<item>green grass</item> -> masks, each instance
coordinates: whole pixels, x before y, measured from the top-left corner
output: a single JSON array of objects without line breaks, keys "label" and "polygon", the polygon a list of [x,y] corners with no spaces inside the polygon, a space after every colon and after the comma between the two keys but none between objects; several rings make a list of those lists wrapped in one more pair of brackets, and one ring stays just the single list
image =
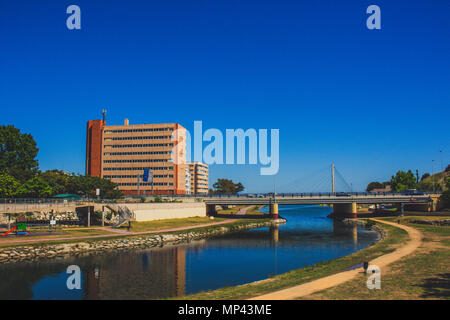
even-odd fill
[{"label": "green grass", "polygon": [[232,208],[217,210],[217,214],[235,214],[241,209],[247,207],[247,205],[240,205],[238,206],[232,207]]},{"label": "green grass", "polygon": [[446,246],[450,246],[450,240],[442,240],[441,243],[442,244]]},{"label": "green grass", "polygon": [[265,208],[265,205],[264,205],[259,205],[255,206],[247,211],[246,214],[262,215],[266,214],[260,211],[264,206]]},{"label": "green grass", "polygon": [[434,234],[440,236],[450,236],[450,226],[437,226],[429,225],[417,224],[413,224],[411,223],[410,225],[419,230],[425,233],[429,233]]},{"label": "green grass", "polygon": [[[240,205],[232,208],[219,210],[216,212],[219,214],[228,214],[232,215],[237,213],[240,209],[247,207],[250,207],[247,205]],[[253,215],[263,215],[264,213],[260,211],[258,211],[264,207],[264,205],[257,205],[252,207],[246,211],[246,214]]]},{"label": "green grass", "polygon": [[[44,241],[25,243],[8,243],[8,244],[0,242],[0,249],[6,248],[27,246],[34,247],[36,247],[50,245],[64,244],[82,242],[90,242],[106,240],[111,240],[125,237],[119,234],[116,236],[110,236],[100,237],[92,239],[68,239],[58,240]],[[51,237],[45,237],[48,238],[52,238],[53,240],[53,236]],[[58,239],[55,235],[54,239]]]},{"label": "green grass", "polygon": [[425,233],[429,233],[434,234],[441,236],[450,236],[450,226],[437,226],[417,223],[413,223],[414,220],[432,221],[441,220],[448,220],[450,217],[426,216],[406,216],[408,217],[396,218],[382,218],[385,220],[395,222],[400,219],[401,224],[408,224],[417,229]]},{"label": "green grass", "polygon": [[176,231],[161,233],[162,234],[170,234],[185,233],[194,232],[213,231],[217,229],[221,229],[224,228],[228,229],[228,232],[233,232],[242,230],[239,227],[250,224],[255,223],[263,223],[271,221],[271,219],[236,219],[236,220],[229,223],[216,225],[207,226],[189,229],[187,229],[180,231]]},{"label": "green grass", "polygon": [[[182,218],[170,219],[156,220],[144,222],[132,222],[129,231],[136,232],[151,231],[165,229],[176,228],[188,226],[193,226],[201,224],[220,222],[226,220],[222,218],[217,218],[211,219],[208,217],[193,217],[189,218]],[[119,228],[128,230],[128,227],[126,225]]]},{"label": "green grass", "polygon": [[[103,235],[110,235],[114,233],[105,230],[84,228],[70,229],[61,228],[53,232],[63,233],[65,234],[54,235],[30,236],[5,237],[0,237],[0,248],[9,247],[28,245],[32,245],[32,243],[3,243],[4,241],[15,240],[19,241],[23,239],[46,239],[48,238],[55,239],[63,237],[76,237],[80,236]],[[49,230],[39,229],[41,230],[31,230],[31,234],[34,232],[44,232]],[[43,241],[38,243],[40,244],[45,243],[56,243],[53,241]],[[62,242],[68,241],[70,240],[62,240]]]},{"label": "green grass", "polygon": [[[221,228],[226,228],[230,232],[238,231],[238,227],[252,223],[262,223],[270,221],[270,219],[241,219],[225,224],[214,225],[199,227],[195,227],[195,224],[186,224],[183,226],[193,226],[192,228],[176,231],[155,233],[140,235],[115,234],[102,230],[89,229],[94,236],[94,232],[98,232],[99,235],[106,234],[116,236],[101,237],[90,239],[72,239],[62,240],[42,241],[30,243],[14,243],[2,244],[0,241],[0,248],[27,246],[36,246],[51,245],[67,243],[87,242],[91,242],[124,238],[139,238],[151,235],[176,234],[194,232],[202,232],[206,231],[211,232]],[[188,222],[197,221],[197,224],[202,224],[206,222],[195,218],[187,218]],[[212,220],[208,219],[207,222],[219,222],[227,219],[216,219],[218,218]],[[61,235],[59,236],[51,236],[51,238],[57,239],[57,237],[68,236],[66,235]],[[72,236],[78,235],[82,236],[87,234],[77,234],[73,233]],[[177,226],[180,227],[180,221],[177,221]],[[159,226],[165,225],[160,222]],[[174,221],[179,219],[170,219]],[[163,228],[158,228],[155,230],[159,230]],[[146,231],[152,231],[147,229],[146,229]]]},{"label": "green grass", "polygon": [[437,250],[426,253],[417,254],[412,257],[403,259],[399,262],[393,264],[389,274],[383,276],[383,270],[381,270],[381,290],[369,290],[366,285],[366,277],[362,276],[334,288],[332,288],[306,298],[315,298],[336,300],[347,299],[361,299],[365,300],[374,299],[396,299],[450,299],[450,274],[448,268],[448,261],[450,261],[450,250]]},{"label": "green grass", "polygon": [[[416,252],[390,265],[386,274],[381,274],[381,290],[369,290],[366,286],[366,276],[362,275],[355,279],[333,288],[328,289],[304,298],[309,299],[450,299],[450,274],[449,270],[450,252],[450,242],[449,235],[450,227],[444,226],[433,226],[418,224],[413,224],[408,221],[415,219],[408,217],[402,222],[419,230],[424,234],[423,244]],[[418,217],[425,220],[428,217]]]},{"label": "green grass", "polygon": [[272,277],[268,280],[262,282],[231,287],[227,287],[212,291],[208,291],[177,298],[175,299],[244,299],[256,296],[297,285],[342,271],[348,268],[361,263],[364,261],[369,261],[377,257],[385,254],[394,251],[396,246],[408,239],[407,231],[394,227],[377,223],[380,226],[387,231],[388,234],[386,238],[367,248],[350,255],[334,260],[327,261]]},{"label": "green grass", "polygon": [[[56,231],[65,233],[62,235],[49,235],[28,237],[6,238],[0,239],[0,248],[23,246],[38,246],[43,245],[67,243],[82,242],[99,241],[107,239],[113,239],[133,236],[131,235],[126,235],[118,234],[114,237],[110,236],[116,234],[116,233],[105,230],[90,228],[63,228]],[[130,231],[136,232],[145,231],[153,231],[157,230],[181,227],[192,226],[209,223],[218,222],[225,220],[220,218],[212,219],[205,217],[194,217],[190,218],[172,219],[162,220],[158,220],[147,222],[132,222],[132,227]],[[28,243],[2,243],[2,241],[7,240],[15,239],[19,240],[24,239],[45,239],[47,238],[56,239],[49,241],[43,241]],[[91,236],[104,235],[107,237],[100,237],[93,239],[75,239],[55,240],[62,237],[68,237]],[[38,230],[41,232],[45,230]]]}]

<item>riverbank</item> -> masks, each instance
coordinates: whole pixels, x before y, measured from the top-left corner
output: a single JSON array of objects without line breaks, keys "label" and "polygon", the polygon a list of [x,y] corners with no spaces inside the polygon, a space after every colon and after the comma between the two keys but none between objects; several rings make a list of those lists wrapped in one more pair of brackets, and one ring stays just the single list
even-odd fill
[{"label": "riverbank", "polygon": [[233,222],[235,220],[227,219],[211,219],[207,217],[192,217],[190,218],[181,218],[157,220],[146,222],[132,222],[131,227],[123,227],[119,228],[95,226],[89,227],[59,227],[50,232],[40,228],[30,228],[28,235],[18,236],[11,235],[6,237],[0,237],[0,248],[24,245],[28,244],[33,245],[40,245],[50,243],[68,243],[85,239],[94,239],[113,238],[119,236],[125,236],[146,234],[158,232],[175,231],[212,225],[216,225]]},{"label": "riverbank", "polygon": [[[232,222],[233,220],[220,218],[212,219],[208,217],[191,217],[189,218],[180,218],[157,220],[146,222],[132,222],[130,226],[123,226],[119,228],[95,226],[88,227],[78,226],[56,226],[50,233],[47,226],[41,227],[32,227],[28,229],[29,232],[25,235],[19,236],[13,235],[9,235],[5,237],[0,237],[0,248],[8,247],[30,243],[40,243],[44,244],[48,242],[62,243],[63,242],[71,242],[71,240],[95,238],[103,238],[113,237],[119,235],[132,235],[156,232],[163,230],[196,227]],[[4,229],[0,233],[4,233],[8,229]]]},{"label": "riverbank", "polygon": [[245,205],[238,205],[227,209],[222,209],[217,211],[213,216],[216,218],[220,218],[225,219],[229,218],[238,219],[267,219],[270,215],[261,211],[262,208],[267,207],[264,205],[253,205],[249,206]]},{"label": "riverbank", "polygon": [[206,238],[227,233],[240,231],[248,229],[264,227],[282,224],[286,222],[282,219],[270,220],[272,219],[258,220],[235,220],[229,219],[224,221],[202,225],[181,227],[177,229],[160,230],[156,230],[144,232],[123,232],[110,235],[104,235],[62,239],[52,239],[51,243],[39,241],[33,243],[23,242],[7,248],[0,249],[0,263],[14,263],[22,261],[35,261],[41,259],[49,259],[62,256],[71,255],[80,255],[88,253],[99,253],[103,251],[120,250],[126,250],[132,248],[141,248],[159,246],[169,242],[176,243]]},{"label": "riverbank", "polygon": [[[370,290],[365,287],[366,276],[361,274],[354,279],[338,286],[307,296],[302,298],[307,299],[362,299],[366,300],[373,299],[405,299],[409,300],[418,299],[450,299],[450,274],[448,268],[448,264],[450,260],[450,227],[447,223],[447,218],[415,216],[401,218],[400,223],[418,230],[423,234],[423,240],[420,246],[410,255],[381,269],[381,290]],[[395,218],[387,218],[382,220],[397,222]]]},{"label": "riverbank", "polygon": [[334,274],[341,272],[361,264],[364,261],[371,261],[383,255],[388,254],[394,251],[408,239],[408,235],[406,231],[393,226],[383,224],[379,222],[373,222],[375,227],[384,230],[385,237],[371,246],[362,250],[346,256],[333,260],[323,262],[307,267],[294,270],[265,280],[233,287],[228,287],[212,291],[201,292],[176,299],[247,299],[259,296],[305,283]]},{"label": "riverbank", "polygon": [[[361,265],[360,267],[338,273],[306,283],[275,292],[253,298],[260,300],[284,300],[300,298],[319,291],[334,287],[347,282],[357,277],[358,275],[365,274]],[[384,221],[382,223],[400,228],[408,232],[409,240],[408,242],[403,244],[393,252],[378,257],[370,261],[367,260],[370,265],[374,265],[383,270],[390,264],[414,252],[419,247],[422,242],[422,233],[413,228],[392,222]],[[359,285],[367,287],[364,277]]]}]

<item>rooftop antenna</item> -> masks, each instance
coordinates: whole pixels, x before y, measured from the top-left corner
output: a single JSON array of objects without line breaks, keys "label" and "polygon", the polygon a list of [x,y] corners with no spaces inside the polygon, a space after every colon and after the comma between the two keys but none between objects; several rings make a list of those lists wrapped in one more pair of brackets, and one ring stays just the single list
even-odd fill
[{"label": "rooftop antenna", "polygon": [[102,110],[103,117],[103,121],[106,122],[106,116],[107,110],[105,109]]}]

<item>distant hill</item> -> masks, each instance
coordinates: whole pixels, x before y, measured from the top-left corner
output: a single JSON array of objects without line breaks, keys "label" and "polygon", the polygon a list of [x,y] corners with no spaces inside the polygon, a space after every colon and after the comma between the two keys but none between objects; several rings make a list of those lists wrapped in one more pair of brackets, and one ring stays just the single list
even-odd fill
[{"label": "distant hill", "polygon": [[432,190],[432,188],[433,182],[441,187],[442,190],[446,190],[443,177],[446,178],[446,177],[450,177],[450,171],[446,171],[442,172],[439,172],[427,177],[420,181],[419,186],[421,186],[426,187],[421,189],[427,189]]}]

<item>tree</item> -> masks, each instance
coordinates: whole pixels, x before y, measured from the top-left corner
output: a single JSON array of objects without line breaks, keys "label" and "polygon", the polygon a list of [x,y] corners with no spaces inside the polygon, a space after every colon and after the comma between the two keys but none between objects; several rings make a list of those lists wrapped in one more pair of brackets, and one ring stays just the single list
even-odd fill
[{"label": "tree", "polygon": [[382,182],[382,184],[383,188],[388,188],[386,187],[390,186],[390,181],[384,181],[386,182]]},{"label": "tree", "polygon": [[96,197],[96,188],[100,189],[100,194],[102,198],[113,199],[117,199],[123,197],[122,191],[117,190],[117,185],[110,180],[97,177],[93,176],[75,175],[70,175],[68,181],[67,188],[67,192],[87,196]]},{"label": "tree", "polygon": [[18,192],[18,196],[26,198],[43,198],[51,196],[53,192],[51,188],[47,182],[37,175],[27,181],[21,186],[19,187]]},{"label": "tree", "polygon": [[417,184],[416,189],[422,191],[433,191],[433,184],[430,182],[422,181]]},{"label": "tree", "polygon": [[444,202],[444,207],[449,208],[450,208],[450,177],[447,177],[445,181],[445,184],[447,189],[442,193],[442,197]]},{"label": "tree", "polygon": [[9,198],[14,197],[17,193],[20,186],[20,184],[15,178],[10,175],[6,174],[0,174],[0,198]]},{"label": "tree", "polygon": [[398,171],[395,176],[392,176],[390,183],[392,190],[398,192],[404,191],[406,190],[415,188],[416,184],[416,179],[414,175],[411,170],[408,170],[408,172],[402,171]]},{"label": "tree", "polygon": [[70,177],[70,175],[63,171],[58,170],[54,169],[56,170],[50,170],[43,172],[39,173],[39,176],[52,188],[53,194],[53,195],[58,194],[68,193],[67,190]]},{"label": "tree", "polygon": [[445,172],[450,172],[450,164],[446,167]]},{"label": "tree", "polygon": [[424,173],[421,178],[420,181],[422,181],[428,177],[430,177],[430,174],[428,173]]},{"label": "tree", "polygon": [[367,192],[369,192],[375,189],[379,189],[384,188],[382,183],[378,182],[373,182],[369,183],[366,189]]},{"label": "tree", "polygon": [[20,133],[20,130],[11,125],[6,126],[2,125],[0,128],[0,173],[5,173],[11,175],[22,183],[32,178],[38,171],[38,162],[36,158],[38,151],[35,140],[31,134],[24,134]]},{"label": "tree", "polygon": [[214,191],[213,189],[211,193],[222,194],[235,194],[244,190],[245,189],[243,185],[239,182],[235,184],[232,180],[226,179],[218,179],[216,183],[213,184]]}]

